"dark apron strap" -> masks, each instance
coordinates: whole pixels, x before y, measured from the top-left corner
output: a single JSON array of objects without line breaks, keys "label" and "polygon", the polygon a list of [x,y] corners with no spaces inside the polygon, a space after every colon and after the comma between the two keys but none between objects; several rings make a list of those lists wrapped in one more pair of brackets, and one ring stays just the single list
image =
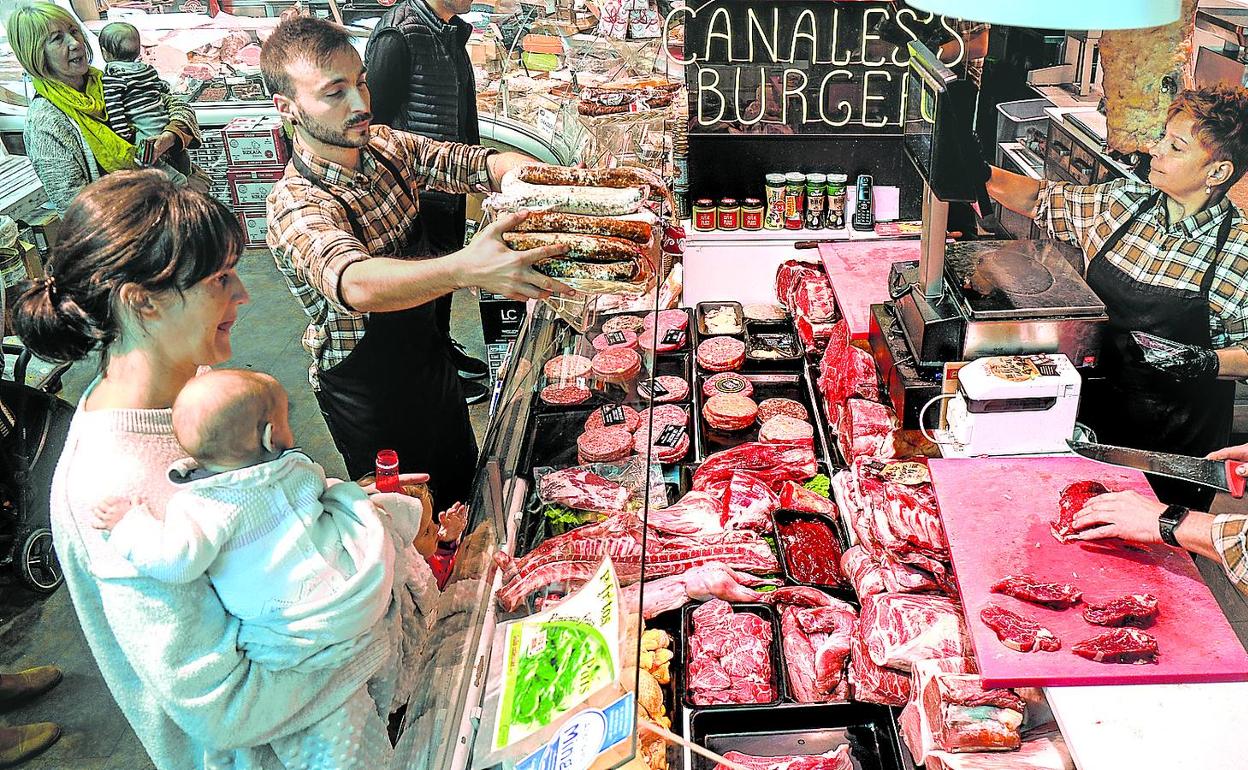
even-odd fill
[{"label": "dark apron strap", "polygon": [[292,163],[301,176],[317,188],[331,197],[344,211],[353,234],[361,244],[365,244],[365,235],[362,225],[351,208],[343,198],[328,188],[296,153],[292,158]]},{"label": "dark apron strap", "polygon": [[1155,206],[1163,194],[1159,191],[1145,199],[1143,203],[1114,231],[1088,262],[1089,268],[1092,262],[1100,258],[1105,258],[1120,242],[1129,228],[1138,218],[1141,214]]},{"label": "dark apron strap", "polygon": [[1219,229],[1213,256],[1210,265],[1206,270],[1200,285],[1200,292],[1207,301],[1216,275],[1216,271],[1219,264],[1233,225],[1234,208],[1231,208],[1224,217]]}]

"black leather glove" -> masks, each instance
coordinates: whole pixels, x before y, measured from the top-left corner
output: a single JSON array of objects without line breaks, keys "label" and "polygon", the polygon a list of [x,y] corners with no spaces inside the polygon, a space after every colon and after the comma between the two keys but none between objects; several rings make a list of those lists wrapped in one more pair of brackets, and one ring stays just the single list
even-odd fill
[{"label": "black leather glove", "polygon": [[1170,375],[1179,380],[1193,382],[1217,380],[1220,364],[1216,351],[1211,349],[1182,343],[1142,332],[1132,332],[1131,337],[1139,348],[1141,361],[1159,371]]}]

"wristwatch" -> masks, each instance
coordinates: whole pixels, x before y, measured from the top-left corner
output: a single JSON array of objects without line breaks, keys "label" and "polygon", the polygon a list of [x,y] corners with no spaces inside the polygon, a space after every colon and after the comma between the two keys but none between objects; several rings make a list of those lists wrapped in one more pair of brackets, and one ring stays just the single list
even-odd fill
[{"label": "wristwatch", "polygon": [[1158,522],[1160,535],[1163,542],[1172,546],[1179,547],[1180,545],[1175,536],[1175,531],[1189,512],[1188,508],[1177,505],[1169,505],[1159,517]]}]

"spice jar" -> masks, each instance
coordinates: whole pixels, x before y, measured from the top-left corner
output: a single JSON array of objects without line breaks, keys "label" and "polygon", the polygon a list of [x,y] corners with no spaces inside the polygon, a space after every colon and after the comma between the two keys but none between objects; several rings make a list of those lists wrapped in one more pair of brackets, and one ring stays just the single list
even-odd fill
[{"label": "spice jar", "polygon": [[846,197],[847,175],[842,173],[831,173],[827,175],[826,194],[826,212],[825,223],[827,228],[834,229],[844,229],[846,225],[845,215],[846,209]]},{"label": "spice jar", "polygon": [[743,202],[741,210],[741,228],[745,230],[755,231],[763,229],[764,221],[765,209],[761,200],[756,198],[746,198]]},{"label": "spice jar", "polygon": [[778,230],[784,228],[786,188],[786,178],[784,174],[778,173],[769,173],[765,177],[766,186],[765,191],[765,212],[763,225],[765,229]]},{"label": "spice jar", "polygon": [[713,199],[704,198],[695,200],[692,209],[692,222],[694,230],[704,232],[715,230],[717,225],[717,210]]},{"label": "spice jar", "polygon": [[802,228],[804,223],[805,193],[805,174],[798,172],[790,172],[785,175],[786,181],[784,226],[786,229],[797,230]]},{"label": "spice jar", "polygon": [[718,229],[723,230],[736,230],[740,228],[740,221],[741,209],[738,201],[733,198],[724,198],[719,201],[717,219]]},{"label": "spice jar", "polygon": [[811,173],[806,175],[806,195],[805,228],[813,230],[823,229],[824,225],[824,214],[826,206],[826,175],[821,173]]}]

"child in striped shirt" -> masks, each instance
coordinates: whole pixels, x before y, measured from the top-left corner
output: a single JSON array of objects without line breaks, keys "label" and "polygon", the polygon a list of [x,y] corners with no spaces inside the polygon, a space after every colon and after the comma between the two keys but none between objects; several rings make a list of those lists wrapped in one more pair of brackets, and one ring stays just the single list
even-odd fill
[{"label": "child in striped shirt", "polygon": [[170,164],[158,158],[147,159],[143,157],[146,146],[164,131],[169,122],[169,114],[162,100],[170,89],[151,65],[139,60],[140,38],[137,28],[127,23],[114,22],[104,26],[99,35],[99,43],[106,63],[102,78],[106,115],[113,131],[136,146],[136,160],[160,169],[177,184],[185,184],[188,178]]}]

